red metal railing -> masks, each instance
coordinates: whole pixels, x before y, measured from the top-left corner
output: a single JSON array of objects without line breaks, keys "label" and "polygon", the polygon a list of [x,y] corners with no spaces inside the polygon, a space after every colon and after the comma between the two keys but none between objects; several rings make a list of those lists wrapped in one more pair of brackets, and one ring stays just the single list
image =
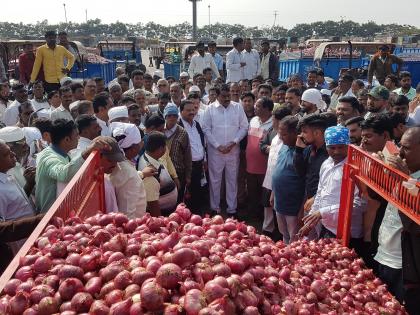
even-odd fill
[{"label": "red metal railing", "polygon": [[0,278],[0,291],[1,293],[5,285],[15,272],[19,265],[19,258],[25,256],[35,241],[43,231],[53,217],[60,217],[64,219],[77,215],[83,218],[91,216],[99,212],[105,212],[104,189],[104,174],[101,165],[100,156],[99,152],[93,152],[87,159],[48,211],[30,236],[4,272]]},{"label": "red metal railing", "polygon": [[[415,222],[420,225],[420,194],[414,195],[410,194],[407,189],[402,184],[411,177],[389,166],[365,152],[358,147],[350,145],[348,151],[348,160],[344,167],[342,183],[337,238],[341,239],[343,244],[347,246],[350,238],[351,215],[353,204],[355,182],[360,182],[365,184],[389,202],[393,204],[401,211]],[[416,183],[417,187],[420,188],[420,184]]]}]

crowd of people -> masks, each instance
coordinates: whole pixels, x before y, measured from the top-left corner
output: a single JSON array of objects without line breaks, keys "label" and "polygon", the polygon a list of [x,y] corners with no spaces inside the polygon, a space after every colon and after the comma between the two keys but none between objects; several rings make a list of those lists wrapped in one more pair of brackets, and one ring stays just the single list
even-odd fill
[{"label": "crowd of people", "polygon": [[[261,52],[253,49],[251,39],[234,38],[232,50],[226,56],[226,78],[220,66],[220,56],[214,43],[210,43],[206,52],[204,43],[198,43],[188,71],[181,73],[179,78],[161,78],[136,70],[127,75],[122,68],[117,69],[118,76],[107,84],[100,76],[79,82],[66,76],[75,59],[70,51],[56,43],[56,34],[48,31],[45,44],[37,49],[30,74],[23,72],[24,79],[10,87],[8,82],[0,83],[0,206],[3,269],[42,216],[51,206],[93,150],[100,151],[104,171],[106,211],[121,211],[130,218],[141,217],[147,212],[154,216],[170,214],[179,202],[185,202],[194,213],[224,214],[258,226],[262,233],[275,237],[277,228],[283,242],[289,243],[298,237],[317,238],[336,237],[343,171],[349,144],[355,145],[415,179],[420,179],[420,86],[413,89],[409,72],[387,73],[391,68],[382,69],[383,84],[372,87],[348,73],[342,74],[337,82],[327,82],[322,69],[309,70],[306,79],[293,74],[286,82],[279,82],[276,56],[270,52],[269,42],[262,42]],[[419,314],[415,303],[420,291],[420,227],[369,188],[359,185],[354,192],[350,245],[388,286],[390,291],[414,314]],[[386,158],[381,152],[391,143],[400,149]],[[379,58],[374,69],[381,67]]]}]

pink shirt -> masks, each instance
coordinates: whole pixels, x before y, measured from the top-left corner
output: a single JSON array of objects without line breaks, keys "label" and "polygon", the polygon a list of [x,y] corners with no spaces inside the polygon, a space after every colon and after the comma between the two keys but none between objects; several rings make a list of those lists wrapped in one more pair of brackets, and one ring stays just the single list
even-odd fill
[{"label": "pink shirt", "polygon": [[266,122],[262,123],[259,117],[256,116],[251,119],[248,134],[246,153],[247,168],[246,171],[251,174],[265,174],[267,165],[268,156],[262,153],[259,146],[260,140],[266,135],[268,131],[272,126],[272,118],[270,117]]}]

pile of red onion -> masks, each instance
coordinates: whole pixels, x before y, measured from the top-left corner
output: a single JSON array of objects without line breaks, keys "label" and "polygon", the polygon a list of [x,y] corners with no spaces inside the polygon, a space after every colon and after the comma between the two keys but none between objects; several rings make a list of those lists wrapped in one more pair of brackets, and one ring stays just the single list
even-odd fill
[{"label": "pile of red onion", "polygon": [[13,278],[8,282],[0,299],[0,314],[22,315],[73,314],[107,315],[176,314],[196,315],[239,314],[251,315],[298,314],[406,314],[405,310],[388,292],[386,288],[351,250],[340,245],[335,239],[324,239],[317,242],[298,241],[286,247],[282,242],[274,243],[270,238],[257,234],[254,228],[230,219],[225,220],[219,215],[211,218],[194,215],[182,204],[168,217],[151,217],[147,215],[142,218],[130,220],[123,214],[117,213],[93,216],[83,221],[77,217],[69,219],[66,223],[58,219],[48,226],[25,257],[21,258],[20,265]]}]

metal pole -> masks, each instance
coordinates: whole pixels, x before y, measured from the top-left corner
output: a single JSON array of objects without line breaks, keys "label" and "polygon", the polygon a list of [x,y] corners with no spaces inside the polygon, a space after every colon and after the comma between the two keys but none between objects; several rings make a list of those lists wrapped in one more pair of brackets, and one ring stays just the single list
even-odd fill
[{"label": "metal pole", "polygon": [[192,0],[193,8],[193,41],[197,41],[197,0]]},{"label": "metal pole", "polygon": [[87,9],[85,9],[85,13],[86,23],[88,22]]},{"label": "metal pole", "polygon": [[208,18],[209,30],[209,34],[211,38],[211,28],[210,13],[210,7],[212,6],[208,5]]},{"label": "metal pole", "polygon": [[64,10],[65,20],[66,24],[68,24],[66,10],[66,5],[67,4],[63,3]]}]

